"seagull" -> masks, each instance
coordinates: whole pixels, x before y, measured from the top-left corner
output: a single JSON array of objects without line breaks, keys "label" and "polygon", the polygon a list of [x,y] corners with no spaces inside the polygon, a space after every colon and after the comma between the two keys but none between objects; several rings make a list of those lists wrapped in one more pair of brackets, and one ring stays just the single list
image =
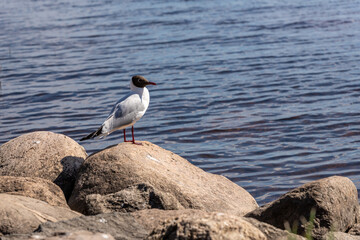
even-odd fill
[{"label": "seagull", "polygon": [[[97,137],[101,138],[106,136],[115,131],[123,129],[124,138],[124,142],[131,142],[134,144],[143,145],[140,143],[136,143],[134,137],[134,129],[133,125],[144,115],[149,105],[150,97],[148,89],[145,87],[148,85],[156,85],[156,83],[148,81],[145,77],[139,75],[133,76],[130,82],[130,92],[116,103],[109,115],[102,125],[97,130],[79,140],[81,141]],[[126,141],[126,135],[125,128],[130,126],[132,127],[132,141]]]}]

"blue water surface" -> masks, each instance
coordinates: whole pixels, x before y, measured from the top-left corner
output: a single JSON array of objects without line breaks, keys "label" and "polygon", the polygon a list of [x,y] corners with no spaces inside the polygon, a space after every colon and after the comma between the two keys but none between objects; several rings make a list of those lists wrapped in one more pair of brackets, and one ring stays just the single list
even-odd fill
[{"label": "blue water surface", "polygon": [[[135,125],[136,139],[150,141],[182,156],[206,171],[225,176],[246,189],[263,205],[291,189],[312,180],[334,175],[348,176],[359,189],[360,185],[360,107],[360,1],[330,1],[326,0],[304,1],[261,0],[249,1],[224,0],[220,1],[171,1],[149,0],[145,1],[45,0],[39,1],[17,0],[0,0],[0,125],[0,145],[24,133],[40,130],[46,130],[64,134],[77,140],[94,130],[104,121],[115,102],[128,91],[131,75],[140,74],[159,85],[150,87],[151,101],[147,114]],[[121,131],[101,140],[81,142],[89,153],[123,141]]]}]

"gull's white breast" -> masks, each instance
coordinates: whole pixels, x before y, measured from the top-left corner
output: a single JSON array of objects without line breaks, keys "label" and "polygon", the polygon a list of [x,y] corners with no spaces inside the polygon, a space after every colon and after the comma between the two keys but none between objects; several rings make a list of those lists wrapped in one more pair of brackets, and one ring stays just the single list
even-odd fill
[{"label": "gull's white breast", "polygon": [[133,89],[130,93],[123,98],[118,101],[113,108],[106,121],[102,125],[102,135],[107,135],[116,130],[123,129],[136,123],[145,113],[149,105],[150,97],[148,89],[145,87],[143,88]]}]

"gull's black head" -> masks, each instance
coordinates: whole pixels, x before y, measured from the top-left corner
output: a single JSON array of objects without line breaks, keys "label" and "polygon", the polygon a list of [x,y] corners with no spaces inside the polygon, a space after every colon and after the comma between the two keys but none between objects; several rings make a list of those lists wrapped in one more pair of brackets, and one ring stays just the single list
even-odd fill
[{"label": "gull's black head", "polygon": [[156,83],[148,81],[145,77],[138,75],[132,77],[132,82],[136,87],[143,88],[147,86],[148,85],[156,85]]}]

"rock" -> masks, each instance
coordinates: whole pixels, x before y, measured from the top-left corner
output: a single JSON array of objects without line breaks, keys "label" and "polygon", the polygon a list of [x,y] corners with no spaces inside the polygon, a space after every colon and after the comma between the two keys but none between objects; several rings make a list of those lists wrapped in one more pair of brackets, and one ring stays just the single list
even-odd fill
[{"label": "rock", "polygon": [[315,181],[308,183],[285,194],[278,199],[255,210],[247,214],[246,217],[251,217],[270,224],[278,228],[284,229],[284,223],[288,222],[291,226],[298,225],[298,234],[305,235],[305,226],[301,222],[306,222],[309,218],[311,210],[315,209],[314,227],[312,234],[315,239],[320,239],[320,237],[330,231],[340,232],[344,232],[356,223],[359,208],[357,190],[351,180],[345,177],[334,176]]},{"label": "rock", "polygon": [[19,234],[13,235],[9,235],[2,237],[0,237],[1,240],[32,240],[36,239],[41,240],[114,240],[114,239],[111,235],[103,233],[95,233],[87,231],[77,231],[75,232],[68,232],[56,233],[50,236],[46,236],[41,234],[26,234],[21,235]]},{"label": "rock", "polygon": [[149,209],[145,209],[147,210],[142,210],[129,213],[134,218],[136,222],[143,226],[145,230],[149,233],[155,228],[157,227],[165,221],[169,219],[174,219],[180,216],[186,215],[187,216],[197,216],[201,214],[205,214],[206,212],[201,210],[189,209],[175,210],[171,210]]},{"label": "rock", "polygon": [[269,224],[262,222],[259,221],[253,218],[244,218],[245,220],[253,225],[257,228],[266,236],[268,240],[305,240],[307,239],[303,237],[275,227]]},{"label": "rock", "polygon": [[63,193],[61,189],[51,181],[45,179],[39,178],[5,176],[0,176],[0,193],[5,193],[15,195],[20,195],[44,201],[53,206],[59,206],[69,208]]},{"label": "rock", "polygon": [[7,176],[38,177],[52,181],[59,186],[64,192],[67,199],[71,193],[79,167],[86,157],[87,155],[83,147],[67,136],[50,132],[40,131],[42,132],[34,132],[22,135],[0,146],[0,175]]},{"label": "rock", "polygon": [[352,229],[349,229],[348,233],[354,235],[360,235],[360,223],[358,223],[354,224],[351,228]]},{"label": "rock", "polygon": [[156,227],[168,219],[176,217],[180,215],[193,215],[204,211],[190,209],[178,210],[170,210],[148,209],[129,213],[121,213],[117,212],[88,216],[84,216],[63,221],[55,222],[48,222],[41,224],[37,232],[38,234],[46,236],[52,236],[62,232],[73,232],[80,231],[103,232],[111,235],[116,239],[143,239]]},{"label": "rock", "polygon": [[[158,228],[164,222],[170,219],[174,219],[178,218],[182,216],[191,216],[194,218],[201,218],[199,217],[207,214],[205,211],[192,209],[174,210],[167,210],[151,209],[146,210],[142,210],[130,213],[140,225],[141,225],[150,233],[154,228]],[[242,218],[246,221],[250,223],[257,228],[266,236],[268,240],[305,240],[305,238],[274,227],[270,225],[251,218]],[[222,214],[226,217],[227,215]]]},{"label": "rock", "polygon": [[[181,219],[190,220],[189,225],[184,224],[185,233],[189,228],[193,229],[194,236],[198,236],[197,240],[204,236],[201,234],[206,231],[212,239],[219,239],[219,237],[233,239],[266,239],[263,233],[242,217],[228,215],[221,213],[209,213],[204,211],[191,209],[177,210],[170,210],[148,209],[127,213],[121,213],[117,212],[88,216],[84,216],[64,221],[55,222],[53,223],[49,222],[41,224],[38,230],[38,234],[48,236],[52,236],[62,232],[73,232],[85,230],[93,232],[102,232],[110,234],[116,239],[144,239],[152,232],[150,239],[163,239],[162,233],[163,229],[168,227],[168,223],[172,223]],[[181,232],[178,236],[185,236]],[[240,238],[244,236],[249,238]]]},{"label": "rock", "polygon": [[37,229],[40,224],[47,221],[54,222],[61,220],[64,220],[80,216],[81,214],[74,212],[67,208],[52,206],[42,201],[35,199],[27,197],[22,196],[12,195],[2,193],[0,196],[0,234],[19,234],[30,233]]},{"label": "rock", "polygon": [[55,235],[60,232],[73,232],[87,230],[85,231],[97,232],[101,232],[112,235],[116,239],[144,239],[147,235],[149,231],[145,230],[145,228],[135,220],[135,218],[128,213],[106,213],[102,214],[90,216],[84,216],[76,218],[71,219],[66,221],[52,222],[48,222],[41,224],[37,232],[42,235],[49,236]]},{"label": "rock", "polygon": [[346,233],[340,232],[329,232],[320,239],[325,240],[360,240],[360,236],[357,236]]},{"label": "rock", "polygon": [[[254,219],[245,218],[223,214],[216,214],[215,218],[211,214],[204,211],[192,209],[174,210],[147,209],[126,213],[121,213],[117,212],[100,214],[95,216],[84,216],[68,220],[51,223],[49,222],[41,224],[38,230],[38,234],[46,236],[53,236],[62,232],[73,232],[86,230],[93,232],[102,232],[110,234],[116,239],[145,239],[154,229],[162,229],[167,226],[167,222],[172,222],[185,217],[193,219],[204,219],[212,223],[205,226],[210,226],[211,236],[218,236],[211,231],[216,231],[216,227],[222,228],[226,225],[233,229],[231,224],[246,221],[251,224],[250,229],[256,228],[256,232],[260,231],[269,240],[286,240],[290,239],[297,240],[305,240],[300,236],[294,235],[265,223],[260,222]],[[153,234],[152,238],[160,238],[163,236]],[[223,237],[227,234],[223,232],[218,232],[225,235],[218,235]],[[237,230],[241,233],[240,228],[236,225]],[[249,226],[246,223],[240,226]],[[158,230],[155,234],[159,234]],[[235,218],[235,222],[232,220]]]},{"label": "rock", "polygon": [[242,217],[227,215],[220,213],[202,213],[195,215],[183,215],[174,219],[168,220],[158,227],[153,230],[151,234],[147,238],[148,240],[157,239],[194,239],[192,240],[201,239],[222,239],[237,240],[235,239],[244,240],[267,240],[266,236],[258,229],[250,223],[246,221]]},{"label": "rock", "polygon": [[[162,193],[158,193],[153,187],[147,186],[143,184],[139,184],[139,185],[126,188],[118,192],[111,194],[104,195],[96,194],[90,194],[85,197],[85,211],[87,215],[94,215],[102,213],[115,212],[131,212],[133,211],[151,208],[157,208],[162,209],[164,208],[160,198],[159,197]],[[171,200],[174,202],[177,200],[173,199]]]},{"label": "rock", "polygon": [[78,231],[76,232],[67,233],[60,235],[56,234],[58,235],[51,237],[47,237],[46,240],[114,240],[114,239],[110,234],[100,233],[94,233],[87,231]]},{"label": "rock", "polygon": [[[190,208],[208,211],[219,211],[236,215],[242,215],[253,210],[258,206],[254,198],[244,189],[222,176],[208,173],[193,165],[183,158],[173,153],[148,142],[143,142],[142,146],[126,143],[119,144],[94,154],[86,159],[80,169],[78,178],[68,203],[72,209],[87,214],[116,211],[131,211],[145,209],[156,208],[169,210]],[[90,196],[92,194],[100,194]]]}]

